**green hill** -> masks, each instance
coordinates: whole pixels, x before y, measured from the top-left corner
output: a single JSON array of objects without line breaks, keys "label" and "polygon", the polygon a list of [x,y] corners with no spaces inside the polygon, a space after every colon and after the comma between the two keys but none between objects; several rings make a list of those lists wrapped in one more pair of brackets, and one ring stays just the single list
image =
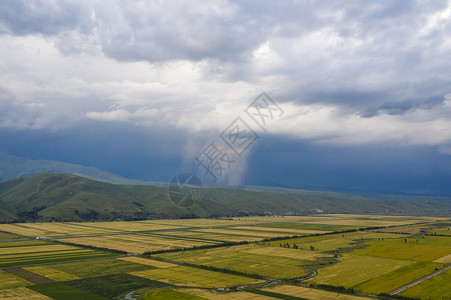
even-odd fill
[{"label": "green hill", "polygon": [[308,214],[323,211],[327,213],[376,213],[399,214],[445,214],[451,211],[451,199],[389,200],[373,200],[357,196],[349,197],[338,194],[320,194],[296,192],[278,192],[260,191],[226,188],[207,188],[204,192],[204,197],[197,205],[187,208],[176,206],[169,199],[165,187],[142,185],[123,185],[97,181],[73,175],[45,173],[28,177],[19,178],[0,183],[0,221],[54,220],[59,221],[104,220],[125,220],[159,218],[236,216],[251,214]]}]

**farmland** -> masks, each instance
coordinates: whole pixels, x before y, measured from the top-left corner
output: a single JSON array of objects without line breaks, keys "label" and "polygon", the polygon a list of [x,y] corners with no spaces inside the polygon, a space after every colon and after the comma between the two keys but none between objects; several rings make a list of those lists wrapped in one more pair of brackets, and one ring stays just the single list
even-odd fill
[{"label": "farmland", "polygon": [[[154,220],[133,222],[35,223],[0,224],[0,299],[123,299],[127,293],[138,299],[363,299],[363,293],[372,295],[387,294],[407,284],[443,268],[451,263],[451,237],[445,234],[450,223],[440,218],[366,215],[315,215],[284,217],[249,217],[221,219]],[[449,270],[401,291],[398,296],[438,299],[451,297],[450,274]]]}]

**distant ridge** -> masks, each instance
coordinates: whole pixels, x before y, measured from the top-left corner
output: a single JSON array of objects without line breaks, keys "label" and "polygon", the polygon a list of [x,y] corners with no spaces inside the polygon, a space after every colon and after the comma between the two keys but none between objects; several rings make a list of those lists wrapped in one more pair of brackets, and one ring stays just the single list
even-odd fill
[{"label": "distant ridge", "polygon": [[138,180],[125,178],[113,173],[107,172],[94,167],[89,167],[63,162],[48,160],[32,160],[27,158],[10,155],[0,151],[0,181],[5,181],[20,177],[25,177],[45,173],[50,173],[71,174],[95,180],[123,184],[142,184],[161,185],[161,183],[155,182],[149,182]]},{"label": "distant ridge", "polygon": [[0,183],[0,222],[35,221],[65,221],[130,220],[160,218],[222,217],[252,215],[304,215],[316,213],[337,213],[421,215],[448,215],[451,211],[451,202],[449,198],[421,198],[409,200],[391,199],[373,200],[358,196],[350,197],[339,194],[304,193],[300,191],[287,192],[256,191],[233,188],[206,188],[202,200],[192,207],[185,208],[174,205],[169,199],[165,187],[145,185],[126,185],[97,181],[73,175],[44,173],[32,176],[19,178]]}]

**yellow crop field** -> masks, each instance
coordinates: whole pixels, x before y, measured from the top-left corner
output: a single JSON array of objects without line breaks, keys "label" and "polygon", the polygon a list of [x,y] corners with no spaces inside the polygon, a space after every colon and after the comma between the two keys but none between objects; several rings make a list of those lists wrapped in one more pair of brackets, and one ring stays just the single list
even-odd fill
[{"label": "yellow crop field", "polygon": [[203,232],[199,230],[194,229],[187,231],[179,231],[171,233],[167,233],[168,236],[198,238],[199,240],[203,240],[220,242],[224,242],[228,241],[233,242],[239,242],[244,240],[247,241],[255,241],[262,240],[264,237],[252,236],[244,236],[239,233],[232,233],[228,234],[226,233],[222,233],[212,230],[214,229],[208,230],[208,229]]},{"label": "yellow crop field", "polygon": [[25,286],[31,284],[31,283],[23,279],[13,275],[0,270],[0,290],[6,289],[10,289],[12,288]]},{"label": "yellow crop field", "polygon": [[124,257],[118,258],[118,259],[130,262],[137,263],[145,265],[152,266],[158,268],[168,268],[177,266],[177,265],[170,263],[160,261],[156,260],[133,256],[128,256],[130,257]]},{"label": "yellow crop field", "polygon": [[31,299],[36,300],[50,300],[53,298],[50,298],[37,292],[36,292],[24,287],[20,287],[14,289],[0,290],[0,299],[17,300]]},{"label": "yellow crop field", "polygon": [[44,236],[48,231],[26,227],[22,226],[25,224],[0,224],[0,230],[20,235],[32,237],[40,236]]},{"label": "yellow crop field", "polygon": [[391,259],[356,255],[346,254],[338,260],[341,261],[331,266],[322,268],[318,270],[318,275],[308,280],[308,282],[318,284],[325,284],[339,286],[351,287],[370,279],[390,272],[413,263],[412,261]]},{"label": "yellow crop field", "polygon": [[214,244],[217,242],[197,241],[182,239],[177,239],[169,237],[165,238],[157,235],[145,234],[127,234],[125,235],[99,236],[95,237],[82,237],[78,238],[62,239],[64,241],[80,244],[119,250],[126,251],[130,253],[141,253],[149,251],[190,247],[204,245]]},{"label": "yellow crop field", "polygon": [[263,232],[254,231],[246,230],[240,230],[240,227],[236,227],[232,229],[223,228],[201,229],[196,230],[194,231],[208,233],[213,235],[218,234],[237,235],[242,236],[242,240],[246,240],[248,237],[261,239],[274,237],[278,237],[283,236],[283,235],[279,233]]},{"label": "yellow crop field", "polygon": [[188,294],[200,297],[207,299],[216,300],[258,300],[263,299],[261,300],[277,299],[272,297],[257,294],[243,291],[235,292],[231,292],[223,293],[213,292],[206,290],[192,288],[188,289],[176,289],[182,292]]},{"label": "yellow crop field", "polygon": [[138,221],[132,222],[118,221],[116,222],[93,222],[83,223],[84,226],[88,227],[102,230],[106,231],[109,230],[113,230],[116,232],[125,232],[142,231],[159,230],[172,229],[177,228],[184,227],[184,225],[174,224],[170,221],[166,221],[167,224],[162,224],[156,221]]},{"label": "yellow crop field", "polygon": [[315,230],[309,230],[305,229],[305,230],[300,229],[280,228],[263,227],[251,226],[240,226],[235,228],[246,230],[255,231],[261,231],[276,232],[280,235],[278,236],[300,235],[321,234],[327,233],[331,231]]},{"label": "yellow crop field", "polygon": [[71,250],[75,250],[80,248],[64,245],[59,245],[49,244],[47,245],[26,246],[24,247],[13,247],[1,248],[1,244],[0,247],[0,257],[1,255],[12,254],[21,254],[30,253],[45,252],[54,251]]},{"label": "yellow crop field", "polygon": [[339,300],[353,300],[374,299],[372,298],[363,297],[343,294],[339,294],[335,292],[331,292],[315,289],[298,286],[290,285],[282,285],[278,286],[260,289],[261,290],[290,296],[299,297],[303,299],[322,299],[326,300],[330,299]]},{"label": "yellow crop field", "polygon": [[434,262],[439,263],[451,263],[451,253],[447,255],[446,255],[435,260],[434,261]]},{"label": "yellow crop field", "polygon": [[175,267],[162,269],[154,269],[128,273],[132,275],[177,285],[183,285],[187,286],[211,288],[216,287],[224,287],[245,284],[260,282],[255,279],[246,277],[222,273],[189,267],[183,266],[179,266]]},{"label": "yellow crop field", "polygon": [[27,270],[36,274],[46,277],[55,281],[67,281],[80,279],[79,277],[50,267],[44,266],[35,266],[31,267],[24,267],[23,269]]},{"label": "yellow crop field", "polygon": [[21,226],[34,231],[37,230],[41,231],[37,235],[52,237],[56,237],[76,235],[87,234],[100,234],[106,232],[103,230],[95,229],[71,223],[57,223],[51,222],[53,223],[31,223],[21,224]]}]

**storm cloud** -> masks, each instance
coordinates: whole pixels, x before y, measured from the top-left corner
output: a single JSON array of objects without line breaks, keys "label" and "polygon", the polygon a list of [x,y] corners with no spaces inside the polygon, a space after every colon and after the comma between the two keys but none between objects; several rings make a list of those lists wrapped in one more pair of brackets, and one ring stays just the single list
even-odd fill
[{"label": "storm cloud", "polygon": [[191,149],[193,145],[203,146],[206,137],[221,132],[259,94],[265,91],[284,108],[285,116],[269,128],[268,134],[323,147],[379,147],[387,144],[391,147],[432,147],[439,157],[450,157],[451,144],[451,3],[447,1],[282,1],[107,1],[0,0],[0,128],[7,130],[40,130],[56,132],[102,123],[106,126],[132,126],[150,131],[180,132],[195,139],[186,143],[185,150],[190,155],[201,149]]}]

